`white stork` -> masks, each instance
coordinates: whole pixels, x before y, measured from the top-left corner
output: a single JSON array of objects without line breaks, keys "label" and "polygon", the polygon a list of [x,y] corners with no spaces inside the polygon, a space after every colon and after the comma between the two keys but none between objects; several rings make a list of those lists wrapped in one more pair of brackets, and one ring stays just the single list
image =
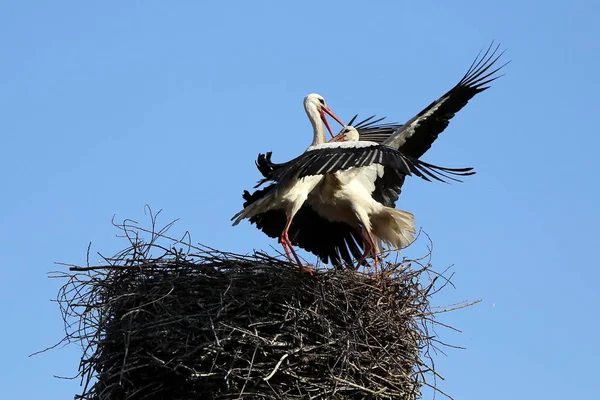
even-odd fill
[{"label": "white stork", "polygon": [[[490,83],[501,76],[495,75],[505,64],[496,68],[492,68],[503,53],[497,54],[498,47],[493,49],[491,45],[483,55],[479,54],[458,84],[403,125],[395,124],[374,125],[381,120],[370,121],[372,117],[355,125],[360,135],[360,139],[382,143],[388,148],[399,149],[406,157],[417,159],[423,155],[446,127],[453,116],[466,105],[471,98],[488,88]],[[364,241],[352,226],[344,222],[332,221],[316,211],[312,205],[307,203],[301,207],[292,225],[288,228],[292,243],[319,256],[323,262],[341,266],[344,263],[349,264],[362,254],[358,244]],[[394,207],[399,197],[404,180],[404,175],[385,172],[388,168],[384,168],[384,174],[376,178],[372,198],[386,207]],[[257,166],[265,178],[259,184],[272,180],[276,182],[265,188],[252,193],[244,192],[244,207],[254,203],[274,190],[281,175],[278,170],[287,169],[290,163],[274,164],[270,161],[271,152],[266,155],[259,155]],[[274,209],[253,216],[249,220],[270,237],[277,237],[285,223],[285,216],[280,210]],[[453,175],[468,175],[473,173],[470,168],[458,169],[449,169],[433,167],[439,171],[445,171]],[[345,168],[356,165],[348,160],[343,159]],[[371,157],[363,155],[362,159],[352,160],[361,162]]]},{"label": "white stork", "polygon": [[[235,214],[232,218],[234,227],[242,220],[273,209],[284,210],[286,223],[280,234],[280,242],[288,258],[293,262],[291,255],[293,255],[300,268],[304,269],[300,260],[293,247],[288,235],[288,230],[296,213],[300,209],[310,192],[321,180],[323,176],[309,176],[298,179],[289,179],[275,191],[268,196]],[[324,98],[317,94],[308,94],[304,100],[304,108],[313,128],[313,140],[311,145],[306,151],[310,151],[324,145],[325,139],[325,134],[321,120],[333,138],[333,134],[325,115],[326,112],[339,123],[344,126],[342,121],[326,106]]]},{"label": "white stork", "polygon": [[[360,235],[365,249],[363,259],[370,253],[375,257],[375,271],[378,267],[378,240],[398,249],[408,246],[414,238],[414,218],[412,214],[386,206],[372,197],[377,179],[386,175],[395,180],[403,180],[408,175],[415,175],[428,181],[432,178],[443,181],[442,177],[454,179],[444,173],[459,175],[471,174],[470,169],[453,169],[435,166],[407,156],[400,151],[388,146],[368,141],[346,141],[359,138],[358,131],[353,127],[347,126],[332,142],[310,147],[305,153],[272,172],[271,179],[277,182],[270,192],[248,207],[252,211],[246,214],[248,218],[276,207],[276,199],[289,190],[290,182],[311,180],[312,185],[308,193],[306,202],[320,215],[329,221],[346,223],[355,230],[364,233]],[[288,218],[287,229],[290,223]]]},{"label": "white stork", "polygon": [[[360,266],[369,255],[373,255],[377,274],[379,261],[379,248],[378,243],[382,242],[398,250],[406,247],[414,241],[415,229],[414,214],[385,206],[372,197],[376,179],[384,174],[384,167],[380,164],[372,164],[365,167],[351,168],[325,175],[325,179],[310,193],[307,202],[319,215],[324,215],[329,221],[346,223],[355,229],[361,236],[364,252],[357,265]],[[357,148],[361,147],[378,146],[376,142],[360,141],[360,133],[354,126],[345,126],[337,136],[333,138],[331,142],[349,142],[342,146]]]}]

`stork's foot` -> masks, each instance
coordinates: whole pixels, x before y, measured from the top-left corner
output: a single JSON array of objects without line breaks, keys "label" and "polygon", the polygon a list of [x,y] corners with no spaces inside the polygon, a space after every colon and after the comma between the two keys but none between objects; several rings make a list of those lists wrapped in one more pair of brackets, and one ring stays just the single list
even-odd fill
[{"label": "stork's foot", "polygon": [[300,265],[299,264],[299,268],[300,272],[305,273],[307,273],[312,276],[314,275],[314,269],[306,266]]},{"label": "stork's foot", "polygon": [[380,258],[378,254],[377,253],[374,257],[375,275],[378,276],[379,276],[379,272],[380,262],[381,262]]},{"label": "stork's foot", "polygon": [[374,267],[375,269],[375,275],[378,275],[381,263],[381,260],[379,256],[374,256],[373,259],[374,260],[372,264],[371,264],[367,261],[367,257],[362,257],[358,262],[356,265],[356,269],[357,269],[362,266],[366,268],[369,268]]}]

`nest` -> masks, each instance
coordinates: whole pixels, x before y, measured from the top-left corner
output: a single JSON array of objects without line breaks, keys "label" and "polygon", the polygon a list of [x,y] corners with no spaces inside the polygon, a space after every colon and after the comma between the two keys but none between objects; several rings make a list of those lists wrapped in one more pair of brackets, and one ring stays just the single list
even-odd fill
[{"label": "nest", "polygon": [[435,387],[436,373],[433,368],[432,351],[439,343],[433,330],[436,313],[449,310],[430,307],[429,297],[450,282],[432,271],[427,260],[387,262],[384,278],[378,280],[356,271],[323,271],[311,276],[285,261],[258,252],[249,256],[226,253],[202,246],[192,246],[188,236],[178,240],[167,236],[165,228],[157,232],[153,216],[152,229],[146,230],[129,220],[118,226],[129,242],[129,247],[114,256],[104,258],[106,266],[70,266],[70,271],[54,274],[67,280],[57,297],[65,320],[66,340],[79,342],[84,350],[78,369],[84,391],[75,399],[412,399],[421,397],[422,386]]}]

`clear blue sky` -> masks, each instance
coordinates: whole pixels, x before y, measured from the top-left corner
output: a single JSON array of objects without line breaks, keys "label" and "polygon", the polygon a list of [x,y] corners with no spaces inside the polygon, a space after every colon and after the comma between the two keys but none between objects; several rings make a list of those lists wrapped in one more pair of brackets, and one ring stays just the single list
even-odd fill
[{"label": "clear blue sky", "polygon": [[[51,301],[62,282],[46,278],[55,261],[83,263],[89,240],[96,250],[110,255],[124,246],[109,223],[112,216],[146,221],[143,204],[163,210],[163,222],[181,218],[174,232],[192,231],[194,241],[240,253],[277,244],[246,223],[233,229],[228,219],[241,207],[241,192],[259,178],[252,164],[258,152],[272,150],[276,161],[294,157],[310,143],[310,127],[302,108],[303,95],[318,91],[344,120],[356,113],[385,115],[395,121],[403,122],[455,84],[479,50],[494,38],[507,48],[507,74],[460,112],[424,159],[447,166],[474,166],[479,173],[460,186],[408,181],[398,206],[413,213],[435,243],[434,262],[438,269],[454,264],[456,290],[450,289],[435,299],[438,304],[482,298],[480,305],[442,317],[464,331],[460,334],[440,330],[443,340],[469,348],[438,357],[437,368],[446,378],[441,387],[460,400],[595,398],[600,391],[597,375],[598,339],[598,229],[600,225],[598,175],[600,63],[600,3],[591,1],[558,2],[482,1],[419,2],[304,1],[300,2],[226,1],[210,5],[189,1],[76,2],[17,1],[0,4],[0,112],[2,192],[0,199],[0,243],[3,263],[0,296],[1,331],[0,399],[67,399],[80,389],[76,381],[60,381],[51,376],[76,374],[79,351],[75,346],[28,359],[28,354],[57,342],[63,334],[59,308]],[[419,256],[424,243],[406,253]]]}]

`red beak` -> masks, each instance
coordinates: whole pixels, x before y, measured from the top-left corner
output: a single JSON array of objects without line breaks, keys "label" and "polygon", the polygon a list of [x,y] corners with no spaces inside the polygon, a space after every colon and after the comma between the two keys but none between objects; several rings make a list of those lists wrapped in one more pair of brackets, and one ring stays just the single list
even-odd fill
[{"label": "red beak", "polygon": [[344,135],[341,133],[331,139],[330,142],[341,142],[346,141]]},{"label": "red beak", "polygon": [[324,113],[328,114],[334,119],[342,126],[346,126],[345,125],[341,120],[341,119],[334,114],[328,107],[324,106],[323,106],[321,110],[321,118],[333,139],[334,137],[331,128]]}]

